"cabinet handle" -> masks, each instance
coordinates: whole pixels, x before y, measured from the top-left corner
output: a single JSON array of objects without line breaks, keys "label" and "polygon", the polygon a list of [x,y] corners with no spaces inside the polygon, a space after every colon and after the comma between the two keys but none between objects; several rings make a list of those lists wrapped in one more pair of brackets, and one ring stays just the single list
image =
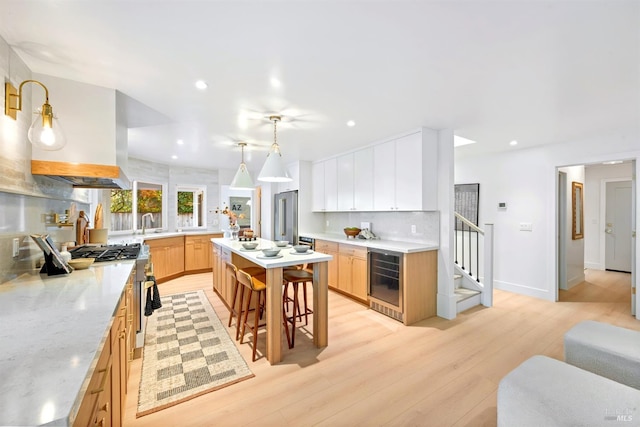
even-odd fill
[{"label": "cabinet handle", "polygon": [[97,394],[103,392],[105,387],[106,382],[110,374],[111,369],[112,365],[112,361],[110,357],[110,359],[107,368],[98,370],[99,373],[104,373],[101,383],[98,389],[93,390],[89,393],[92,394]]},{"label": "cabinet handle", "polygon": [[109,402],[106,402],[103,406],[102,408],[99,408],[99,412],[102,411],[107,412],[108,414],[109,410]]},{"label": "cabinet handle", "polygon": [[100,421],[94,424],[95,427],[103,427],[105,424],[105,418],[103,417]]}]

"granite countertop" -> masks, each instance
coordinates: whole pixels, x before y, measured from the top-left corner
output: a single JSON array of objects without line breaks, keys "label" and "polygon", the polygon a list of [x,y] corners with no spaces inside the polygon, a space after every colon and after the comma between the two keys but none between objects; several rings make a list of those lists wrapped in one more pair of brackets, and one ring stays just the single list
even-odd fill
[{"label": "granite countertop", "polygon": [[49,423],[53,425],[69,425],[75,418],[80,402],[108,335],[118,303],[136,261],[122,261],[115,263],[94,264],[87,270],[76,270],[68,275],[51,276],[41,275],[35,271],[0,285],[0,377],[0,425],[31,426]]},{"label": "granite countertop", "polygon": [[439,247],[438,243],[410,242],[399,241],[379,239],[365,240],[367,239],[356,239],[348,238],[343,234],[308,233],[304,232],[300,232],[299,235],[316,239],[359,246],[375,249],[379,249],[404,253],[422,252],[425,251],[437,250]]},{"label": "granite countertop", "polygon": [[261,248],[265,248],[276,247],[275,242],[269,240],[257,238],[258,246],[255,250],[247,250],[243,248],[241,241],[224,238],[213,238],[211,241],[221,246],[229,249],[235,253],[252,262],[265,268],[272,268],[283,267],[318,262],[329,261],[334,258],[330,255],[313,251],[302,254],[295,253],[291,245],[282,248],[277,258],[264,257]]}]

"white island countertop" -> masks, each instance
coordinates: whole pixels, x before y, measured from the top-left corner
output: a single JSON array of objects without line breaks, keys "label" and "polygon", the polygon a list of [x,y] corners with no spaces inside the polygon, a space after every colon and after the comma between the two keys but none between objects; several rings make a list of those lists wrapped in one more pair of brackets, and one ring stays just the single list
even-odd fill
[{"label": "white island countertop", "polygon": [[332,260],[333,256],[309,250],[303,254],[299,254],[290,246],[281,249],[277,257],[264,257],[263,253],[260,249],[273,247],[277,248],[274,242],[269,240],[257,238],[258,246],[255,250],[247,250],[243,248],[241,241],[224,238],[211,238],[214,243],[227,248],[233,252],[258,265],[266,269],[280,267],[285,267],[299,265],[305,263],[323,262]]},{"label": "white island countertop", "polygon": [[375,249],[385,250],[404,253],[409,253],[436,250],[439,248],[438,243],[414,242],[399,241],[383,239],[360,239],[348,238],[343,234],[310,233],[302,232],[298,235],[316,239],[365,247]]},{"label": "white island countertop", "polygon": [[67,426],[73,422],[112,323],[114,314],[135,261],[123,261],[116,263],[94,264],[87,270],[76,270],[68,275],[49,276],[36,273],[23,275],[13,280],[0,285],[0,410],[0,426],[32,426],[44,424]]}]

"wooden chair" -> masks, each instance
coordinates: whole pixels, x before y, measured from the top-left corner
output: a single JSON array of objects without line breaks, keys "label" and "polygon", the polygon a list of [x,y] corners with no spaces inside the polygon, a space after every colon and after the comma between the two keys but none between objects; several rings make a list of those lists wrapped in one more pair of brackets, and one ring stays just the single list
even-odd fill
[{"label": "wooden chair", "polygon": [[[241,268],[237,272],[237,279],[240,285],[242,285],[247,293],[242,311],[243,320],[240,335],[240,343],[242,343],[246,328],[250,330],[253,336],[253,342],[252,361],[256,361],[257,342],[258,328],[266,326],[266,322],[260,321],[264,312],[266,303],[266,286],[265,279],[258,276],[252,276]],[[285,331],[289,348],[291,348],[291,341],[286,322],[283,314],[283,323],[285,327]],[[249,324],[249,312],[253,310],[253,322]],[[253,298],[255,308],[251,309],[250,305]],[[257,293],[254,299],[253,293]]]},{"label": "wooden chair", "polygon": [[[295,343],[295,334],[297,319],[301,321],[304,315],[305,325],[308,325],[308,315],[313,314],[313,310],[309,308],[307,293],[307,284],[313,284],[313,273],[307,270],[307,264],[304,264],[301,269],[288,269],[283,272],[284,291],[283,292],[283,305],[285,324],[288,333],[288,325],[291,324],[291,331],[290,335],[289,348],[293,348]],[[303,297],[303,307],[301,310],[298,292],[300,283],[302,285]],[[293,306],[293,312],[291,316],[287,315],[289,301]],[[292,286],[293,298],[288,295],[288,286],[290,283]]]},{"label": "wooden chair", "polygon": [[[226,262],[226,271],[233,283],[233,293],[231,305],[229,308],[230,314],[228,323],[228,327],[231,327],[233,317],[236,316],[236,334],[235,339],[238,340],[240,336],[240,330],[241,318],[244,296],[244,287],[239,284],[237,278],[237,267],[233,264],[229,262]],[[248,267],[243,270],[253,276],[259,277],[262,281],[266,281],[266,274],[264,269],[260,267]]]}]

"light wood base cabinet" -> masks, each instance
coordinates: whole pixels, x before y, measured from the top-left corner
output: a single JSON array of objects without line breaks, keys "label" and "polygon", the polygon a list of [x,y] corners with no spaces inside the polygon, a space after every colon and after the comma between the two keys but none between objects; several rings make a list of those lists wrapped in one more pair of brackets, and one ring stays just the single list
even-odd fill
[{"label": "light wood base cabinet", "polygon": [[334,258],[328,262],[328,284],[330,288],[338,289],[338,282],[339,284],[338,275],[338,243],[321,240],[315,240],[315,250],[319,252],[327,254],[332,256]]},{"label": "light wood base cabinet", "polygon": [[213,238],[222,237],[222,234],[210,234],[206,235],[189,235],[185,236],[185,273],[194,273],[211,271],[212,267],[212,252],[210,248],[211,243],[210,239]]},{"label": "light wood base cabinet", "polygon": [[129,370],[130,357],[132,350],[130,339],[132,331],[132,310],[131,279],[124,291],[94,371],[73,424],[74,427],[96,426],[105,427],[111,426],[118,427],[123,425],[125,403]]},{"label": "light wood base cabinet", "polygon": [[151,258],[154,268],[154,274],[156,281],[160,283],[181,276],[185,270],[185,249],[184,236],[171,237],[147,240],[145,242],[149,247]]},{"label": "light wood base cabinet", "polygon": [[366,303],[368,299],[367,258],[367,248],[345,244],[339,244],[338,259],[338,289],[343,292],[361,301]]},{"label": "light wood base cabinet", "polygon": [[353,245],[345,244],[322,240],[315,240],[315,250],[319,252],[328,254],[333,256],[333,260],[328,262],[328,283],[329,287],[342,293],[360,302],[367,303],[368,278],[367,277],[367,248]]}]

